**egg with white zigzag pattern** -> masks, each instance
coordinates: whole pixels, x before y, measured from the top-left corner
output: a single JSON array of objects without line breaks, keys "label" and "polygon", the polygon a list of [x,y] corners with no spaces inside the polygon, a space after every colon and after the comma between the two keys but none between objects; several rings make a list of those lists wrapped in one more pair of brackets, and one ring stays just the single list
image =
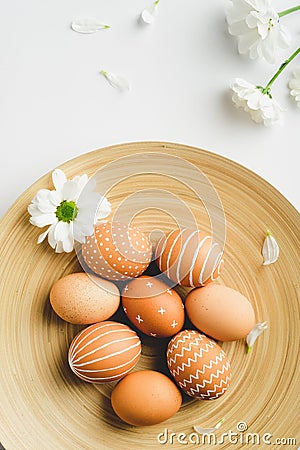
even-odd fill
[{"label": "egg with white zigzag pattern", "polygon": [[211,339],[195,330],[184,330],[175,335],[170,341],[167,348],[167,362],[169,370],[179,387],[188,395],[194,398],[206,400],[212,400],[221,397],[228,389],[231,376],[231,372],[230,363],[225,353],[217,343]]}]

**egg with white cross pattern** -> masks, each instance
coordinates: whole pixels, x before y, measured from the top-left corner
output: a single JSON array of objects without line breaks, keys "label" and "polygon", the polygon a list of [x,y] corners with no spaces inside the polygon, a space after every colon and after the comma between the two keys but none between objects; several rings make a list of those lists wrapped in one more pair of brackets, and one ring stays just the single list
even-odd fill
[{"label": "egg with white cross pattern", "polygon": [[145,334],[157,338],[164,338],[172,336],[182,329],[185,317],[184,310],[184,306],[178,293],[156,277],[152,277],[144,275],[131,281],[123,288],[122,295],[122,304],[124,311],[128,318],[136,328]]}]

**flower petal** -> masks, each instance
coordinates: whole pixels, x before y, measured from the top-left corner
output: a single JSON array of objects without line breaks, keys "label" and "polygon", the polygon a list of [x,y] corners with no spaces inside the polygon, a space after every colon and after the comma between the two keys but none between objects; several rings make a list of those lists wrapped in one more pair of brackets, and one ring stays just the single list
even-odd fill
[{"label": "flower petal", "polygon": [[125,91],[130,89],[130,86],[127,80],[122,76],[116,75],[112,73],[110,73],[104,70],[101,70],[101,74],[106,78],[111,85],[112,86],[117,89],[121,91]]},{"label": "flower petal", "polygon": [[47,200],[50,190],[46,189],[43,189],[39,190],[33,200],[33,202],[39,203]]},{"label": "flower petal", "polygon": [[249,28],[245,22],[244,20],[236,22],[235,22],[231,24],[228,28],[230,34],[233,35],[237,36],[248,33],[249,29]]},{"label": "flower petal", "polygon": [[271,235],[269,231],[267,231],[267,235],[264,241],[262,249],[262,253],[264,261],[263,260],[263,265],[269,265],[276,262],[279,256],[279,247],[277,242],[273,236]]},{"label": "flower petal", "polygon": [[50,226],[48,236],[48,242],[50,246],[54,249],[55,249],[57,244],[57,240],[55,238],[55,229],[58,222],[58,221],[56,222]]},{"label": "flower petal", "polygon": [[106,198],[107,197],[102,197],[98,205],[96,212],[96,220],[102,219],[108,217],[111,213],[111,205]]},{"label": "flower petal", "polygon": [[30,223],[33,225],[41,228],[47,225],[52,225],[57,219],[55,215],[56,214],[51,213],[49,214],[42,214],[39,216],[35,216],[30,218]]},{"label": "flower petal", "polygon": [[28,207],[27,209],[30,215],[33,216],[37,216],[41,215],[41,212],[38,207],[37,204],[31,203]]},{"label": "flower petal", "polygon": [[67,222],[59,221],[56,226],[54,232],[54,237],[56,241],[62,241],[68,237],[69,231],[69,225]]},{"label": "flower petal", "polygon": [[69,253],[73,250],[74,246],[74,241],[73,236],[69,234],[67,238],[62,242],[63,246],[63,248],[64,252]]},{"label": "flower petal", "polygon": [[256,44],[259,39],[259,38],[258,34],[256,30],[250,30],[249,33],[243,35],[239,37],[238,48],[239,53],[242,54],[246,54],[248,51],[249,47],[253,46],[252,45]]},{"label": "flower petal", "polygon": [[215,433],[221,426],[224,422],[225,420],[223,417],[214,427],[208,428],[203,428],[199,426],[193,426],[194,430],[200,434],[204,434],[205,435]]},{"label": "flower petal", "polygon": [[157,16],[158,6],[159,0],[157,1],[155,1],[150,7],[143,10],[141,14],[141,18],[144,23],[148,24],[152,24],[155,20],[156,14]]},{"label": "flower petal", "polygon": [[64,251],[63,245],[62,241],[58,241],[55,247],[55,252],[58,253],[63,253]]},{"label": "flower petal", "polygon": [[53,184],[57,192],[61,194],[63,187],[64,184],[67,180],[66,176],[63,171],[59,169],[55,169],[52,174],[52,178]]},{"label": "flower petal", "polygon": [[290,95],[294,97],[294,98],[297,103],[298,107],[300,107],[300,66],[294,70],[294,78],[290,80],[289,85],[290,91]]},{"label": "flower petal", "polygon": [[64,183],[62,191],[63,200],[76,202],[80,192],[79,189],[78,183],[75,183],[77,182],[73,180],[69,180],[65,183]]},{"label": "flower petal", "polygon": [[[85,174],[81,176],[77,176],[72,179],[74,181],[77,183],[79,192],[81,192],[83,189],[87,184],[89,180],[88,181],[88,176],[89,175]],[[96,183],[93,183],[94,179],[90,180],[90,184],[93,185]],[[94,190],[94,187],[93,188]]]},{"label": "flower petal", "polygon": [[73,21],[72,20],[71,26],[72,30],[79,33],[87,34],[91,34],[96,32],[100,30],[110,28],[108,25],[105,25],[99,21],[95,19],[87,18],[83,18],[85,19],[77,19]]},{"label": "flower petal", "polygon": [[39,235],[37,242],[39,244],[43,242],[47,236],[50,230],[50,226],[45,232]]},{"label": "flower petal", "polygon": [[292,40],[289,30],[284,26],[282,25],[280,25],[277,39],[279,47],[283,49],[290,47]]},{"label": "flower petal", "polygon": [[62,195],[57,192],[57,191],[54,190],[49,192],[48,197],[49,201],[56,207],[60,205],[60,204],[63,200]]},{"label": "flower petal", "polygon": [[248,347],[248,353],[250,352],[256,340],[268,327],[267,322],[263,322],[255,325],[249,333],[246,338],[246,340]]}]

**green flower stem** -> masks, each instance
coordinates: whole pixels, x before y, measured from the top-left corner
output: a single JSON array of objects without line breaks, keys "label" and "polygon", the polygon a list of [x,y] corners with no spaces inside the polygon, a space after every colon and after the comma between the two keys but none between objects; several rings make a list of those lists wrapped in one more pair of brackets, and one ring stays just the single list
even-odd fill
[{"label": "green flower stem", "polygon": [[282,17],[296,11],[300,10],[300,5],[293,7],[282,11],[277,14],[279,15],[277,16]]},{"label": "green flower stem", "polygon": [[280,66],[278,70],[274,75],[263,89],[263,91],[262,89],[263,94],[268,94],[272,85],[277,78],[285,68],[300,52],[300,46],[284,63]]}]

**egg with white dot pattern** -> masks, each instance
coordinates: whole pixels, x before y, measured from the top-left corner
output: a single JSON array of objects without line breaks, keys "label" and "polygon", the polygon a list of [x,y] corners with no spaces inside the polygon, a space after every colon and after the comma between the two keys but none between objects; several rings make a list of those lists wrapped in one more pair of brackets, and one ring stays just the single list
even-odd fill
[{"label": "egg with white dot pattern", "polygon": [[125,280],[137,277],[143,273],[147,268],[151,260],[152,254],[152,248],[151,243],[145,234],[136,227],[132,225],[131,226],[117,222],[106,222],[98,224],[94,228],[94,234],[86,238],[86,242],[82,246],[82,255],[85,262],[92,271],[103,278],[115,281]]}]

